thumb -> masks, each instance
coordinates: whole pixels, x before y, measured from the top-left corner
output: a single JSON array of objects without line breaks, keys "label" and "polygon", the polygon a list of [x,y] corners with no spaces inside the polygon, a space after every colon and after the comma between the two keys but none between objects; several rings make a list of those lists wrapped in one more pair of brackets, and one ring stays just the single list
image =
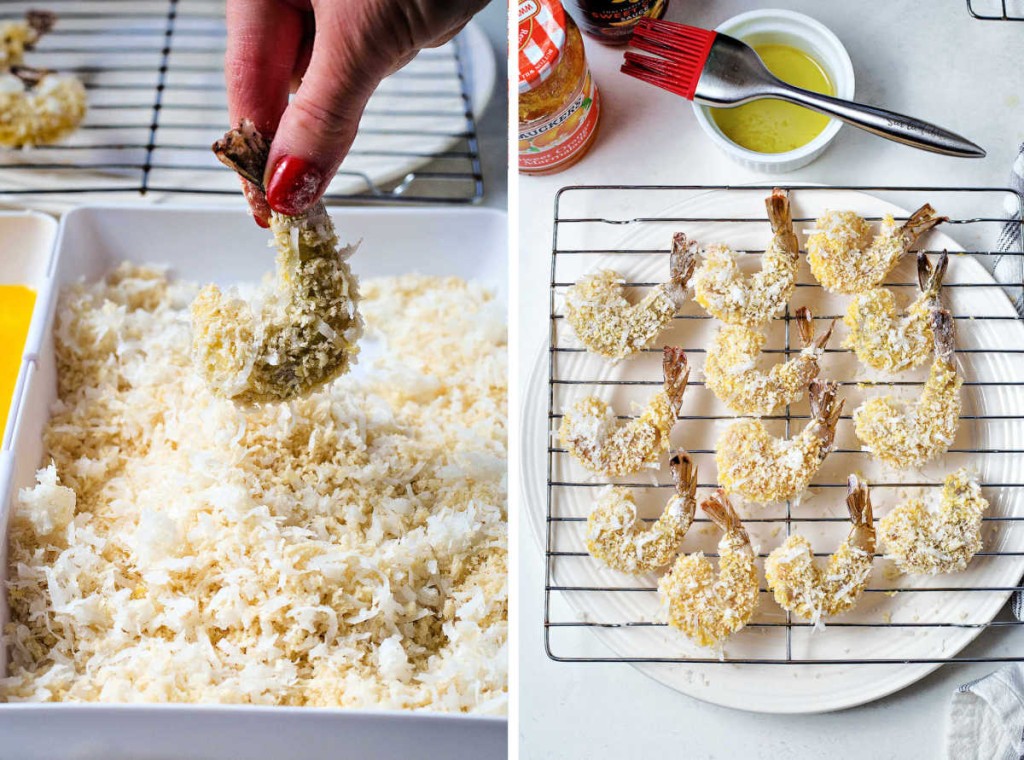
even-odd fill
[{"label": "thumb", "polygon": [[268,203],[273,210],[288,215],[301,214],[320,198],[351,146],[368,99],[401,54],[374,46],[368,42],[376,37],[373,27],[380,20],[350,13],[342,20],[336,10],[340,6],[353,6],[341,3],[320,3],[316,19],[316,29],[310,61],[300,86],[282,116],[272,143],[265,182]]}]

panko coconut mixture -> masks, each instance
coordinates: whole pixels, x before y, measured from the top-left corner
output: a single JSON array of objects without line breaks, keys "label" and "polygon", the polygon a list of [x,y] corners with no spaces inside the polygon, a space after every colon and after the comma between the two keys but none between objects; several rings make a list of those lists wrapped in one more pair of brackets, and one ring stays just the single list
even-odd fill
[{"label": "panko coconut mixture", "polygon": [[63,295],[55,330],[60,392],[45,438],[48,461],[33,488],[22,489],[12,517],[9,554],[9,677],[0,682],[0,695],[8,701],[211,702],[505,712],[507,670],[506,343],[503,311],[488,291],[459,279],[410,276],[366,281],[362,301],[368,335],[387,342],[382,355],[365,373],[345,376],[303,400],[245,410],[212,395],[191,366],[189,305],[198,287],[170,280],[161,270],[123,265],[102,282],[73,287]]}]

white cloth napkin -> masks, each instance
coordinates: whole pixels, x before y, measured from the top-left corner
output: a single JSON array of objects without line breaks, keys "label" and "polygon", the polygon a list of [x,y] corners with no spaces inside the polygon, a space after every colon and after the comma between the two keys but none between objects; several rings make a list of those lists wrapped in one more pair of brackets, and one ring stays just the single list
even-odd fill
[{"label": "white cloth napkin", "polygon": [[[1024,664],[1009,664],[985,677],[963,685],[952,695],[947,726],[947,760],[1024,760]],[[1019,314],[1024,314],[1024,255],[997,255],[991,258],[991,270],[998,281],[1005,284]],[[1021,222],[1015,221],[1005,225],[996,244],[997,252],[1024,251]],[[1011,171],[1010,183],[1014,189],[1024,192],[1024,144]],[[1024,620],[1024,593],[1015,591],[1011,604],[1013,614],[1020,620]],[[1016,198],[1008,200],[1006,212],[1011,215],[1019,214]]]}]

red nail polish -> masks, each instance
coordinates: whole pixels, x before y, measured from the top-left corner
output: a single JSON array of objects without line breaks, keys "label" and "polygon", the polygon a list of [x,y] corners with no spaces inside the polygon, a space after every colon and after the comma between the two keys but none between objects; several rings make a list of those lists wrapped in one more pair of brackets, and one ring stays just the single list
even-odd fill
[{"label": "red nail polish", "polygon": [[282,214],[295,215],[305,212],[318,196],[323,178],[319,169],[304,159],[294,156],[285,156],[275,166],[268,184],[266,195],[270,208]]}]

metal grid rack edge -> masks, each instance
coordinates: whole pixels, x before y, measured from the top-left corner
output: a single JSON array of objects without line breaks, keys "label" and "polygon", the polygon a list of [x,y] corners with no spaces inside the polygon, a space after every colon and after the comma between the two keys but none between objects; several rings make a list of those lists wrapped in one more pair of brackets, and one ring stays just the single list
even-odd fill
[{"label": "metal grid rack edge", "polygon": [[[566,252],[559,249],[559,226],[566,222],[600,222],[624,226],[646,221],[692,222],[696,218],[634,217],[627,219],[586,218],[562,218],[560,212],[563,196],[574,191],[612,192],[621,191],[750,191],[768,193],[776,186],[802,193],[817,190],[845,190],[869,193],[903,192],[922,193],[1002,193],[1016,198],[1016,210],[1010,217],[951,219],[952,225],[982,222],[1017,225],[1019,245],[1008,254],[1024,257],[1024,194],[1010,187],[840,186],[728,185],[575,185],[561,188],[556,194],[553,205],[552,255],[549,282],[549,328],[547,377],[546,474],[544,526],[544,589],[543,616],[545,653],[552,661],[583,663],[780,665],[938,665],[950,663],[1003,663],[1024,661],[1024,656],[972,656],[959,653],[946,657],[885,658],[792,658],[792,635],[793,628],[810,628],[811,623],[794,623],[788,612],[784,623],[748,623],[751,628],[786,628],[786,658],[622,656],[570,656],[555,653],[551,639],[552,629],[566,627],[607,628],[665,627],[664,623],[645,621],[606,623],[583,621],[553,621],[551,617],[552,593],[573,591],[620,592],[652,591],[644,587],[562,587],[553,584],[553,563],[560,556],[583,553],[553,551],[553,528],[560,521],[582,522],[587,518],[554,518],[552,512],[553,488],[558,484],[553,480],[554,457],[560,450],[554,445],[555,423],[560,416],[555,414],[555,363],[558,320],[556,290],[569,284],[557,281],[557,256]],[[858,623],[829,622],[829,628],[947,628],[1014,629],[1024,621],[994,619],[984,623]],[[1019,585],[1004,587],[901,589],[901,593],[912,591],[970,591],[1011,593],[1024,590],[1024,579]],[[792,522],[839,521],[843,518],[792,519],[788,502],[785,520],[787,535]],[[790,354],[789,324],[791,317],[788,306],[785,315],[786,348],[777,352]],[[612,249],[587,249],[589,253],[623,253],[636,252]],[[764,223],[764,219],[741,219],[715,218],[719,222],[743,221]],[[979,555],[1022,556],[1024,552],[987,553],[983,550]],[[1022,483],[984,484],[989,486],[1024,488]],[[786,410],[786,436],[790,435],[789,422],[796,418]],[[1024,521],[1021,517],[991,518],[985,520]],[[964,251],[968,254],[992,254],[996,251]],[[657,284],[626,282],[627,286]],[[885,283],[889,285],[909,286],[913,283]],[[868,588],[867,592],[882,592],[886,590]],[[759,592],[767,592],[762,581]],[[977,448],[968,453],[985,453]],[[1024,380],[1010,383],[1024,385]],[[701,488],[714,484],[700,483]],[[1024,414],[1013,419],[1024,420]],[[755,518],[745,522],[761,522]]]},{"label": "metal grid rack edge", "polygon": [[976,0],[966,0],[967,9],[972,17],[979,20],[998,21],[1024,21],[1024,11],[1020,11],[1020,15],[1016,15],[1010,12],[1008,5],[1009,0],[999,0],[1000,12],[981,12],[975,8]]},{"label": "metal grid rack edge", "polygon": [[[131,125],[148,132],[144,144],[125,141],[97,146],[80,146],[63,143],[35,147],[37,160],[0,165],[0,179],[4,170],[24,172],[73,172],[47,187],[15,187],[0,180],[0,198],[129,194],[143,197],[150,193],[204,197],[236,197],[237,190],[213,187],[182,187],[167,181],[154,182],[151,175],[158,170],[171,178],[175,172],[207,171],[211,166],[191,164],[177,165],[153,159],[158,149],[167,155],[208,149],[208,143],[185,144],[161,143],[158,138],[161,128],[186,128],[161,118],[169,109],[194,107],[165,104],[169,75],[183,70],[191,74],[215,72],[215,66],[174,63],[175,42],[199,40],[213,44],[183,48],[188,53],[215,53],[223,50],[223,34],[219,38],[208,29],[182,28],[182,21],[215,21],[222,18],[217,0],[162,0],[165,10],[150,9],[121,15],[117,10],[75,10],[75,0],[51,0],[42,3],[19,2],[0,13],[0,21],[21,19],[26,8],[46,7],[57,12],[59,26],[47,37],[59,39],[61,35],[98,39],[107,36],[149,38],[152,46],[131,48],[132,52],[158,54],[155,85],[147,89],[153,94],[147,125]],[[460,99],[460,114],[444,112],[443,116],[461,119],[463,128],[433,135],[453,140],[452,148],[427,155],[400,146],[389,153],[428,162],[388,181],[377,183],[368,172],[339,169],[337,175],[359,183],[359,191],[326,193],[323,200],[330,205],[343,202],[466,205],[477,204],[484,196],[484,183],[464,38],[459,34],[451,44],[452,73],[443,75],[444,84],[458,88],[450,93]],[[77,22],[100,22],[110,19],[163,23],[163,29],[61,28],[60,19]],[[116,152],[141,149],[143,157],[140,161],[93,160],[91,155],[101,150]],[[137,172],[138,181],[129,181],[125,174],[94,175],[95,182],[83,186],[74,182],[80,171]],[[83,158],[59,163],[45,160],[46,152],[54,149],[84,153]],[[103,65],[78,68],[91,74],[132,70],[105,61]],[[49,53],[94,53],[88,42],[67,48],[51,47]],[[225,122],[187,124],[189,130],[224,128]],[[116,123],[87,124],[79,129],[114,129]],[[114,114],[128,105],[106,104],[96,107]],[[396,111],[376,114],[391,119],[414,115]],[[415,82],[442,81],[442,74],[433,78],[410,80]],[[143,85],[126,87],[125,92],[143,92]],[[38,54],[46,56],[45,37]],[[423,55],[440,57],[440,51],[428,51]],[[414,97],[416,93],[402,93],[391,97]],[[143,111],[144,106],[131,103],[131,107]],[[115,56],[120,50],[110,49],[105,52]],[[432,167],[430,162],[440,160],[443,164]],[[395,135],[408,134],[396,127]]]}]

